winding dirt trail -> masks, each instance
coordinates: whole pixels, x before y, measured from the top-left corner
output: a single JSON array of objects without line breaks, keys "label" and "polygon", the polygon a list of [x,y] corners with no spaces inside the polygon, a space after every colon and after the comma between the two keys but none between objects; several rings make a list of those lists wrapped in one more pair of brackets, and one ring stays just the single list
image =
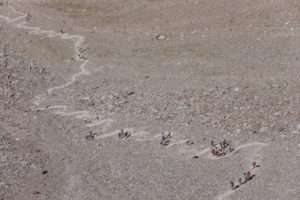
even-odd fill
[{"label": "winding dirt trail", "polygon": [[[74,53],[76,60],[81,63],[77,66],[80,70],[79,72],[72,75],[71,78],[61,85],[55,86],[51,88],[47,89],[47,94],[40,94],[35,97],[32,102],[37,108],[32,108],[35,110],[47,110],[45,109],[51,110],[56,114],[63,116],[72,116],[78,119],[95,118],[96,115],[92,114],[88,111],[68,111],[68,105],[53,105],[46,108],[41,106],[43,101],[47,99],[49,95],[53,94],[54,91],[66,88],[73,84],[80,76],[86,75],[90,75],[90,71],[86,68],[89,62],[89,59],[83,59],[80,55],[80,49],[83,45],[85,41],[84,36],[78,35],[72,35],[67,33],[61,34],[63,33],[58,33],[52,30],[43,30],[39,27],[27,26],[28,22],[24,20],[26,18],[26,14],[18,11],[12,6],[6,6],[9,8],[16,14],[22,16],[12,19],[6,16],[0,15],[0,18],[4,19],[18,28],[24,29],[31,30],[28,34],[35,35],[45,35],[49,38],[59,38],[63,40],[70,40],[74,42]],[[91,123],[87,125],[87,127],[100,126],[104,126],[104,128],[110,125],[113,119],[106,119],[102,120],[98,120]],[[17,22],[22,19],[24,19],[20,22]]]}]

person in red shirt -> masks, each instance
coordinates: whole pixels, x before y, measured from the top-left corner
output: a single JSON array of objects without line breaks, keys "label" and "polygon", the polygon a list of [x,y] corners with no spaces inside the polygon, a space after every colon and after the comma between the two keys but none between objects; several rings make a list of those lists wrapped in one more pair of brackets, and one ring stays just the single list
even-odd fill
[{"label": "person in red shirt", "polygon": [[215,154],[215,149],[213,148],[212,147],[211,151],[214,156]]},{"label": "person in red shirt", "polygon": [[238,180],[240,186],[242,183],[242,178],[240,178]]},{"label": "person in red shirt", "polygon": [[26,17],[26,21],[30,21],[31,17],[30,13],[28,13]]},{"label": "person in red shirt", "polygon": [[256,167],[256,162],[253,161],[252,163],[253,169]]},{"label": "person in red shirt", "polygon": [[250,180],[251,174],[249,170],[246,174],[246,181]]},{"label": "person in red shirt", "polygon": [[224,148],[226,144],[226,141],[223,137],[222,144]]}]

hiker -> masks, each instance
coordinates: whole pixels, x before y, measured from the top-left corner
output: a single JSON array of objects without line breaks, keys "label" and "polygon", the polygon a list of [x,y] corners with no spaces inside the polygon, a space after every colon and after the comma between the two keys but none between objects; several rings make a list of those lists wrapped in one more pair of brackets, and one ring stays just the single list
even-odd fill
[{"label": "hiker", "polygon": [[221,155],[219,153],[219,150],[215,148],[213,149],[212,150],[213,155],[217,156]]},{"label": "hiker", "polygon": [[164,133],[165,132],[161,132],[161,136],[162,138],[160,143],[161,145],[165,145],[165,140],[167,139]]},{"label": "hiker", "polygon": [[161,147],[164,143],[164,140],[162,140],[160,141]]},{"label": "hiker", "polygon": [[170,140],[171,138],[171,132],[169,132],[167,136]]},{"label": "hiker", "polygon": [[213,148],[212,147],[211,151],[214,156],[215,154],[215,149]]},{"label": "hiker", "polygon": [[256,168],[256,162],[253,161],[252,163],[253,169]]},{"label": "hiker", "polygon": [[118,133],[119,139],[126,137],[127,139],[130,135],[130,132],[128,131],[123,130],[125,129],[121,129],[121,132]]},{"label": "hiker", "polygon": [[0,6],[3,6],[4,4],[2,0],[0,3]]},{"label": "hiker", "polygon": [[238,180],[240,186],[242,183],[242,178],[240,178]]},{"label": "hiker", "polygon": [[167,144],[171,141],[167,139],[163,139],[165,140],[161,140],[160,144],[163,146],[169,145]]},{"label": "hiker", "polygon": [[62,29],[60,30],[61,34],[64,34],[64,31]]},{"label": "hiker", "polygon": [[247,173],[244,173],[245,178],[245,182],[247,182],[250,178],[251,174],[249,170]]},{"label": "hiker", "polygon": [[219,144],[221,149],[222,147],[223,149],[222,143],[221,141]]},{"label": "hiker", "polygon": [[215,151],[219,151],[218,147],[216,146],[214,147]]},{"label": "hiker", "polygon": [[30,21],[31,17],[30,13],[28,13],[26,17],[26,21]]},{"label": "hiker", "polygon": [[162,140],[171,139],[171,136],[172,138],[170,131],[167,135],[163,132],[161,133],[162,139]]},{"label": "hiker", "polygon": [[130,135],[131,134],[127,131],[125,131],[124,134],[125,137],[129,137]]},{"label": "hiker", "polygon": [[230,184],[233,191],[234,188],[234,182],[232,181],[230,181]]},{"label": "hiker", "polygon": [[214,144],[214,141],[212,139],[211,141],[211,145],[213,148]]},{"label": "hiker", "polygon": [[223,137],[222,142],[222,144],[225,149],[226,141]]},{"label": "hiker", "polygon": [[161,134],[162,138],[162,142],[163,141],[167,138],[164,133],[163,131]]},{"label": "hiker", "polygon": [[247,173],[247,176],[248,180],[249,180],[251,176],[250,169]]},{"label": "hiker", "polygon": [[225,149],[222,149],[221,152],[222,155],[225,156],[227,152],[226,153]]},{"label": "hiker", "polygon": [[89,141],[94,140],[95,136],[95,132],[94,134],[91,130],[88,136],[87,134],[85,137],[86,139],[87,140]]},{"label": "hiker", "polygon": [[119,139],[120,138],[124,136],[124,130],[122,128],[121,130],[118,134]]},{"label": "hiker", "polygon": [[170,142],[171,137],[171,133],[170,132],[166,135],[163,131],[161,134],[162,138],[160,144],[166,146],[164,145],[168,145]]}]

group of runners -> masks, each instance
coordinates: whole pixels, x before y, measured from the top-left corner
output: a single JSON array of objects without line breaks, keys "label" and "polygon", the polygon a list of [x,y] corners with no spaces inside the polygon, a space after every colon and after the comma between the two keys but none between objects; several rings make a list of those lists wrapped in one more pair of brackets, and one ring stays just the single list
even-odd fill
[{"label": "group of runners", "polygon": [[[240,177],[238,180],[238,185],[235,185],[233,181],[230,182],[230,185],[233,190],[237,188],[241,185],[247,182],[252,179],[254,175],[251,174],[251,170],[246,171],[248,172],[244,172],[244,182],[243,179]],[[258,167],[256,162],[254,160],[252,163],[252,168],[253,166],[252,170],[256,168],[257,167]]]},{"label": "group of runners", "polygon": [[213,156],[225,156],[226,154],[231,152],[234,151],[234,147],[232,147],[232,145],[223,138],[219,144],[215,144],[213,140],[211,142],[211,152]]}]

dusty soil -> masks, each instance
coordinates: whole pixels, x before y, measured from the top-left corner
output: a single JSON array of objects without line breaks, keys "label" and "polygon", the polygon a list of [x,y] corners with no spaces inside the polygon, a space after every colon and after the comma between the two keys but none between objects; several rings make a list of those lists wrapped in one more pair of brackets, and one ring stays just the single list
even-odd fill
[{"label": "dusty soil", "polygon": [[[43,1],[39,0],[16,0],[0,7],[0,101],[0,160],[0,199],[285,199],[299,199],[300,157],[300,102],[299,35],[300,3],[296,1],[281,0],[275,1],[252,1],[168,0],[158,1],[154,0],[132,1],[112,0],[108,1],[76,0]],[[224,137],[237,149],[223,157],[217,158],[210,155],[210,140],[219,141]],[[238,180],[250,168],[254,178],[233,191],[230,187],[230,180],[238,184]],[[171,132],[173,136],[169,145],[164,147],[159,144],[161,131]],[[127,139],[118,139],[117,134],[122,127],[128,129],[132,135]],[[252,170],[251,161],[256,161],[260,166]],[[187,138],[194,142],[191,146],[184,143]],[[28,12],[32,15],[30,21],[24,20]]]}]

